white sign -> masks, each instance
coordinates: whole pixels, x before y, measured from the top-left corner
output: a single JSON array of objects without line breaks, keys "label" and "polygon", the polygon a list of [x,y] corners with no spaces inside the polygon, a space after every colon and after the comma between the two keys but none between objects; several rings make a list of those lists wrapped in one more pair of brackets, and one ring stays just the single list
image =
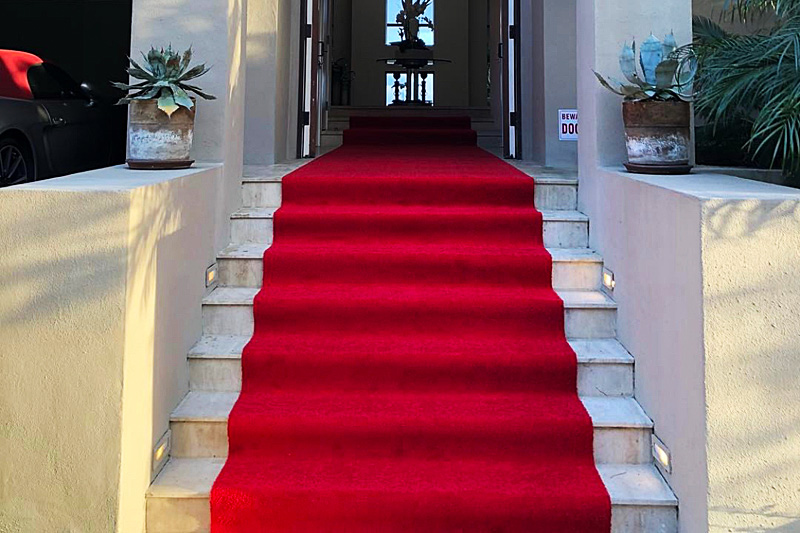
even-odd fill
[{"label": "white sign", "polygon": [[578,141],[578,113],[577,109],[561,109],[558,111],[559,115],[559,141]]}]

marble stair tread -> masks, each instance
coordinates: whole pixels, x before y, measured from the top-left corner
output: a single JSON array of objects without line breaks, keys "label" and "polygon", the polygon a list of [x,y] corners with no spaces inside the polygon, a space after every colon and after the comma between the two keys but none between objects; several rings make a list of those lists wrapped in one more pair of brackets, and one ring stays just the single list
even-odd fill
[{"label": "marble stair tread", "polygon": [[[678,501],[659,473],[653,465],[624,465],[602,464],[597,467],[601,477],[610,495],[612,504],[616,506],[666,507],[675,507]],[[171,458],[146,493],[148,498],[194,499],[208,498],[213,483],[225,463],[225,458]]]},{"label": "marble stair tread", "polygon": [[[592,419],[594,428],[652,429],[653,424],[633,397],[580,397]],[[220,392],[190,391],[173,412],[171,416],[171,422],[225,422],[234,404],[239,396],[239,392]]]},{"label": "marble stair tread", "polygon": [[[633,365],[634,359],[616,339],[577,339],[569,341],[577,356],[578,362],[582,364],[590,363],[595,364]],[[247,336],[223,335],[209,335],[201,338],[189,352],[189,359],[240,359],[244,347],[251,338]]]},{"label": "marble stair tread", "polygon": [[246,165],[243,167],[242,182],[280,182],[284,176],[309,163],[313,159],[298,159],[271,165]]},{"label": "marble stair tread", "polygon": [[[597,290],[556,290],[557,294],[561,297],[564,302],[565,309],[616,309],[618,304],[602,292]],[[252,287],[218,287],[202,299],[204,305],[252,305],[254,298],[260,289]]]},{"label": "marble stair tread", "polygon": [[[571,222],[588,223],[589,219],[587,215],[575,210],[541,210],[544,222]],[[243,207],[235,211],[231,216],[232,219],[272,219],[278,207]]]},{"label": "marble stair tread", "polygon": [[[602,257],[594,251],[588,248],[547,248],[554,262],[597,263],[603,263]],[[269,243],[244,243],[240,244],[231,244],[218,254],[218,259],[262,259],[264,252],[272,245]]]}]

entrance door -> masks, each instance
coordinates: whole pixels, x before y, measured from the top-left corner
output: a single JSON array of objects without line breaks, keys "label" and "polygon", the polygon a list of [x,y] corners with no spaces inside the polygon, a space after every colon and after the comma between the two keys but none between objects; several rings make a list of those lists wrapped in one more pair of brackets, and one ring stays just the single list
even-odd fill
[{"label": "entrance door", "polygon": [[519,0],[501,0],[502,77],[503,119],[503,144],[505,158],[521,158],[520,109],[519,104],[520,84],[519,24],[520,16],[520,5]]},{"label": "entrance door", "polygon": [[328,104],[329,89],[328,84],[330,65],[328,50],[330,45],[330,18],[329,0],[303,0],[301,6],[301,31],[300,60],[301,64],[299,80],[300,91],[298,123],[298,157],[317,157],[319,149],[323,122]]}]

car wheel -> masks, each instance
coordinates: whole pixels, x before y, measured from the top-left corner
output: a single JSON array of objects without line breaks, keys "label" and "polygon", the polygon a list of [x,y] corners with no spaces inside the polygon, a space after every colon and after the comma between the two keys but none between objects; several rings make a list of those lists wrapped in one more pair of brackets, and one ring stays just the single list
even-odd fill
[{"label": "car wheel", "polygon": [[33,159],[27,147],[15,139],[11,138],[0,139],[0,187],[24,183],[35,179]]}]

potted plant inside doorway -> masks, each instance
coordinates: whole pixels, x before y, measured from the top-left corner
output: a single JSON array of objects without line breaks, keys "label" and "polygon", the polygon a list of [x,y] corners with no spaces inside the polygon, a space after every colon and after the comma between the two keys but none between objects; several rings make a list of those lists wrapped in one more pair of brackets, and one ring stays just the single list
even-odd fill
[{"label": "potted plant inside doorway", "polygon": [[667,35],[663,42],[651,34],[641,47],[637,69],[635,40],[632,44],[625,43],[619,57],[619,64],[627,83],[595,73],[602,86],[625,99],[622,105],[628,160],[625,166],[630,172],[653,174],[685,174],[690,172],[691,114],[692,80],[696,69],[694,58],[678,48],[673,34]]},{"label": "potted plant inside doorway", "polygon": [[192,53],[191,47],[181,54],[173,50],[170,44],[166,49],[152,47],[147,55],[143,54],[144,62],[142,66],[131,58],[128,74],[141,82],[133,84],[113,82],[114,86],[128,93],[118,104],[129,104],[128,151],[127,165],[133,169],[172,169],[189,168],[194,162],[189,158],[193,140],[196,106],[196,100],[189,92],[207,100],[214,100],[214,96],[204,93],[199,87],[187,83],[209,72],[209,68],[202,64],[190,68]]}]

